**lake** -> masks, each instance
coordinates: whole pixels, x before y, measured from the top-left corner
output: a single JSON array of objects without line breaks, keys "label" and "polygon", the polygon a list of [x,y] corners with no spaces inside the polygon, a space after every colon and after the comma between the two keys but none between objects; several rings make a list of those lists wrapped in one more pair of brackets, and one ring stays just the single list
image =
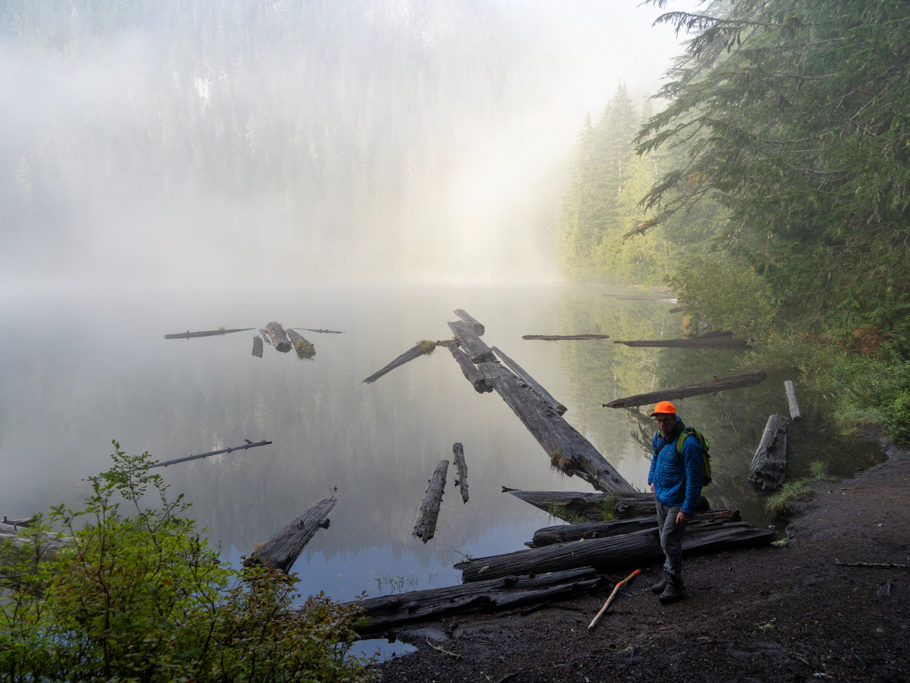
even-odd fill
[{"label": "lake", "polygon": [[[745,372],[739,364],[748,352],[635,348],[614,344],[614,340],[681,337],[681,317],[667,301],[622,298],[623,292],[598,286],[405,283],[314,287],[303,290],[159,292],[100,297],[78,292],[23,301],[4,300],[0,402],[0,514],[23,518],[57,503],[77,504],[88,491],[84,478],[108,468],[113,438],[129,453],[148,451],[161,461],[265,439],[273,444],[158,469],[175,493],[184,493],[195,517],[233,563],[322,498],[338,496],[329,528],[318,531],[294,565],[303,594],[321,591],[337,600],[459,583],[458,560],[522,549],[536,529],[559,521],[503,492],[501,488],[592,491],[586,483],[551,469],[548,456],[496,393],[475,393],[446,349],[440,348],[367,385],[361,381],[421,339],[448,339],[455,308],[463,308],[486,326],[485,341],[502,349],[569,408],[565,416],[637,489],[646,489],[650,435],[649,406],[636,410],[602,408],[611,399]],[[758,386],[676,401],[683,420],[701,429],[712,442],[714,482],[705,492],[714,507],[738,508],[748,522],[768,524],[762,501],[745,476],[769,413],[788,414],[783,379],[795,379],[804,419],[791,427],[789,478],[806,475],[812,460],[825,460],[831,472],[843,477],[880,459],[875,443],[833,437],[822,397],[800,393],[799,377],[773,372]],[[462,503],[451,466],[435,536],[425,544],[411,534],[427,482],[440,459],[451,460],[454,442],[465,445],[470,500]],[[261,328],[274,319],[287,327],[339,330],[342,334],[303,333],[317,348],[310,360],[266,346],[262,358],[251,356],[253,331],[187,340],[164,340],[165,333],[226,328]],[[570,342],[526,341],[522,334],[609,334],[609,340]]]}]

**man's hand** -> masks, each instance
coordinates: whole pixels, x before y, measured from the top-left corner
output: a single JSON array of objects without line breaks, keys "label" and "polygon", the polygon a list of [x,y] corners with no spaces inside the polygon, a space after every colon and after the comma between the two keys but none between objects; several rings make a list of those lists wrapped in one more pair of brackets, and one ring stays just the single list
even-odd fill
[{"label": "man's hand", "polygon": [[650,487],[652,494],[655,494],[654,486],[653,481],[651,484],[650,482]]},{"label": "man's hand", "polygon": [[689,519],[689,515],[688,515],[680,510],[677,514],[676,519],[676,525],[678,526],[685,525]]}]

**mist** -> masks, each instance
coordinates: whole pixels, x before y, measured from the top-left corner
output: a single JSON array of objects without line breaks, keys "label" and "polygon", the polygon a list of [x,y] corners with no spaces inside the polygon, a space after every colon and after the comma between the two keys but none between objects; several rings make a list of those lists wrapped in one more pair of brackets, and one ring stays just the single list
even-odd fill
[{"label": "mist", "polygon": [[558,279],[559,204],[576,135],[588,114],[596,118],[621,82],[638,102],[654,92],[681,45],[669,28],[651,26],[660,11],[629,1],[566,0],[561,2],[368,0],[262,3],[251,0],[219,0],[179,3],[36,2],[10,0],[0,10],[0,276],[5,292],[210,287],[293,287],[312,282],[389,279],[502,281]]}]

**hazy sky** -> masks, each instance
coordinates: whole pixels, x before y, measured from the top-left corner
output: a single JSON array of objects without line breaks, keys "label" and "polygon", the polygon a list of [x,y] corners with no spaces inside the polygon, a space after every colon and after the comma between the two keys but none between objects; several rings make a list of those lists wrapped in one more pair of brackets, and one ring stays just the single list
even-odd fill
[{"label": "hazy sky", "polygon": [[[309,278],[414,277],[517,279],[556,277],[557,258],[539,232],[556,230],[557,180],[587,113],[596,120],[621,81],[636,102],[644,102],[682,47],[669,26],[651,26],[661,11],[697,7],[696,1],[669,3],[665,10],[639,6],[638,0],[448,0],[429,4],[415,0],[359,0],[308,3],[306,22],[291,0],[261,5],[251,30],[272,30],[279,37],[244,35],[243,17],[184,19],[196,34],[180,35],[152,2],[142,17],[118,17],[107,30],[97,34],[94,21],[81,23],[78,0],[63,14],[25,2],[36,26],[17,26],[0,10],[0,279],[6,295],[41,289],[266,284],[282,280],[290,268]],[[24,37],[32,32],[52,38],[36,43]],[[244,0],[223,0],[236,8]]]}]

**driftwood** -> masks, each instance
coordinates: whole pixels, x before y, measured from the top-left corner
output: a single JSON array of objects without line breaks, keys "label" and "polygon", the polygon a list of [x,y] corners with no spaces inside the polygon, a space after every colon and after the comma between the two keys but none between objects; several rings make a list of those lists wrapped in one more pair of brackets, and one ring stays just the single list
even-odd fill
[{"label": "driftwood", "polygon": [[801,415],[795,391],[794,383],[790,380],[786,380],[784,383],[790,414],[791,420],[796,421],[801,419]]},{"label": "driftwood", "polygon": [[480,340],[478,335],[475,330],[473,325],[463,321],[456,321],[447,323],[455,338],[473,363],[477,364],[485,362],[495,362],[495,357],[490,347]]},{"label": "driftwood", "polygon": [[258,336],[253,336],[253,341],[252,354],[253,356],[261,358],[263,354],[263,350],[264,346],[262,337]]},{"label": "driftwood", "polygon": [[724,335],[707,335],[703,336],[678,339],[656,340],[641,340],[623,341],[615,340],[614,343],[633,347],[691,348],[700,349],[731,348],[745,348],[749,345],[746,340]]},{"label": "driftwood", "polygon": [[183,333],[165,334],[164,339],[186,339],[211,336],[216,336],[244,331],[248,331],[255,328],[237,328],[235,329],[223,329],[207,331],[200,331],[192,332],[188,330]]},{"label": "driftwood", "polygon": [[150,468],[161,467],[165,467],[175,464],[188,461],[212,456],[225,453],[230,453],[234,451],[248,449],[272,444],[272,442],[265,440],[255,443],[245,439],[246,443],[245,445],[230,447],[204,453],[155,463],[149,466]]},{"label": "driftwood", "polygon": [[[541,547],[547,545],[577,540],[609,537],[646,529],[654,528],[656,524],[656,516],[652,513],[650,516],[609,522],[583,522],[546,527],[535,531],[532,542],[525,543],[530,547]],[[690,519],[689,525],[701,525],[708,523],[723,521],[740,521],[739,511],[723,510],[716,510],[696,514]]]},{"label": "driftwood", "polygon": [[284,352],[290,351],[291,344],[284,329],[279,323],[272,321],[267,324],[264,330],[265,334],[277,351]]},{"label": "driftwood", "polygon": [[457,345],[451,348],[451,352],[456,361],[459,365],[465,378],[471,383],[475,390],[479,393],[491,392],[494,388],[492,383]]},{"label": "driftwood", "polygon": [[472,316],[462,309],[455,309],[453,313],[461,319],[461,320],[470,325],[477,336],[482,336],[485,332],[485,327]]},{"label": "driftwood", "polygon": [[580,518],[591,519],[602,518],[602,514],[606,510],[623,519],[644,517],[655,513],[654,495],[649,493],[598,493],[558,491],[530,491],[511,489],[505,486],[502,490],[556,517],[568,520]]},{"label": "driftwood", "polygon": [[616,298],[622,300],[654,301],[656,301],[671,303],[677,303],[678,299],[674,297],[659,297],[639,295],[634,295],[612,294],[607,293],[602,296]]},{"label": "driftwood", "polygon": [[521,378],[545,400],[546,400],[559,415],[563,415],[567,410],[565,406],[559,402],[541,385],[520,366],[500,349],[494,345],[492,349],[495,353],[509,369]]},{"label": "driftwood", "polygon": [[412,534],[419,538],[425,543],[434,536],[439,511],[446,481],[446,474],[449,464],[449,460],[441,460],[428,483],[424,498],[420,506],[416,523]]},{"label": "driftwood", "polygon": [[[319,329],[300,327],[292,328],[296,330],[301,330],[315,333],[326,334],[342,334],[344,331],[338,331],[326,329]],[[287,328],[290,330],[291,328]]]},{"label": "driftwood", "polygon": [[453,455],[457,476],[454,484],[459,487],[463,503],[467,502],[469,498],[467,478],[467,468],[463,446],[460,442],[456,442],[453,446]]},{"label": "driftwood", "polygon": [[[468,582],[517,574],[539,574],[551,571],[561,571],[586,566],[592,566],[602,571],[612,571],[656,562],[663,558],[656,523],[653,528],[611,537],[560,543],[498,555],[473,559],[455,565],[462,573],[462,581]],[[753,527],[743,522],[720,522],[691,527],[683,537],[683,553],[688,554],[715,551],[728,548],[767,545],[774,537],[774,531]]]},{"label": "driftwood", "polygon": [[748,480],[754,487],[764,491],[778,490],[783,484],[787,462],[787,438],[789,423],[785,417],[773,413],[769,418],[757,449],[753,458],[748,476]]},{"label": "driftwood", "polygon": [[563,572],[555,572],[533,577],[508,577],[432,589],[426,589],[347,602],[341,606],[360,610],[362,618],[357,621],[355,628],[360,635],[381,633],[386,629],[414,621],[451,615],[510,608],[525,605],[537,605],[544,601],[553,600],[584,592],[588,592],[607,584],[606,579],[592,567],[585,567]]},{"label": "driftwood", "polygon": [[755,385],[763,381],[767,377],[763,371],[700,383],[677,388],[653,392],[621,398],[602,404],[602,407],[619,408],[638,406],[655,402],[659,400],[665,400],[682,398]]},{"label": "driftwood", "polygon": [[[432,342],[423,342],[418,344],[404,352],[394,359],[380,370],[363,380],[364,383],[372,383],[384,375],[402,365],[423,355],[427,355],[432,352],[435,346],[431,346]],[[436,345],[440,343],[436,341]]]},{"label": "driftwood", "polygon": [[610,335],[598,334],[559,335],[528,334],[522,336],[522,340],[542,340],[549,341],[572,340],[595,340],[608,339]]},{"label": "driftwood", "polygon": [[244,561],[246,565],[258,564],[288,573],[302,550],[319,528],[328,528],[330,523],[327,517],[337,501],[333,496],[320,501],[303,514],[287,524],[265,543],[255,549],[251,556]]},{"label": "driftwood", "polygon": [[298,332],[292,329],[288,329],[287,334],[292,344],[295,351],[299,357],[308,359],[314,357],[316,352],[315,346]]}]

